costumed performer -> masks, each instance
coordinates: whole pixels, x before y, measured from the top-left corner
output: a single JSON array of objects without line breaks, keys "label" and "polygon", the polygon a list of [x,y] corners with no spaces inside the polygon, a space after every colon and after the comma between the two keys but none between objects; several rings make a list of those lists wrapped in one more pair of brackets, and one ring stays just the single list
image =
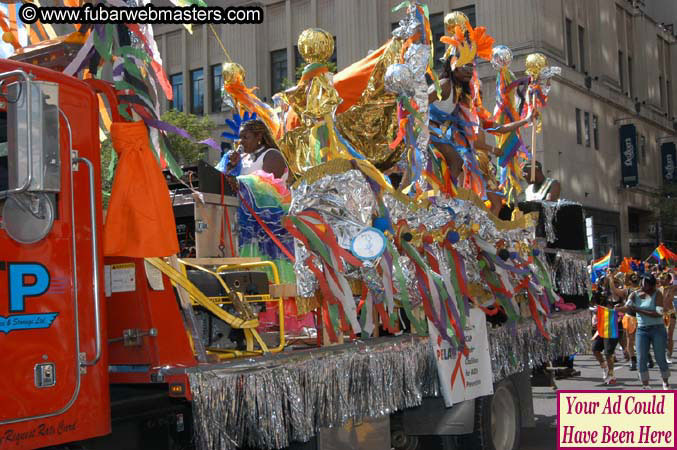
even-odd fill
[{"label": "costumed performer", "polygon": [[484,34],[484,27],[473,29],[468,20],[462,13],[451,13],[445,19],[447,34],[454,33],[454,39],[450,40],[442,38],[443,42],[453,44],[445,55],[443,68],[440,75],[441,99],[433,86],[429,88],[431,128],[431,139],[434,145],[444,156],[452,172],[456,184],[472,190],[481,198],[491,200],[491,211],[497,215],[502,205],[496,174],[492,169],[491,159],[488,153],[494,151],[492,147],[485,144],[483,135],[485,131],[495,134],[509,133],[528,123],[531,119],[531,115],[514,122],[498,125],[491,121],[491,115],[482,105],[479,82],[474,62],[476,55],[489,60],[493,40]]},{"label": "costumed performer", "polygon": [[[259,257],[263,260],[270,260],[277,266],[281,284],[295,284],[296,280],[292,263],[280,245],[293,255],[293,238],[281,224],[282,217],[288,213],[291,202],[291,194],[287,186],[289,171],[285,160],[263,121],[256,119],[243,122],[239,131],[240,147],[230,154],[229,161],[225,168],[226,177],[234,191],[238,192],[241,201],[238,210],[238,231],[239,257]],[[297,319],[297,311],[293,300],[285,299],[285,319],[288,329],[292,330],[291,321]],[[312,316],[308,315],[309,322],[300,324],[313,327]],[[277,312],[270,309],[268,314],[273,315]],[[269,279],[273,280],[270,272]]]}]

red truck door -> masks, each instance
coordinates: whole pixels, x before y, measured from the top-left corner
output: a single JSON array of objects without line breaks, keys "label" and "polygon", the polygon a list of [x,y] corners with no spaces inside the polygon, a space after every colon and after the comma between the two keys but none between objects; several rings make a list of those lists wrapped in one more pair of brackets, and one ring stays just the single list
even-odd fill
[{"label": "red truck door", "polygon": [[[110,429],[110,416],[105,335],[103,311],[97,311],[95,293],[101,290],[95,268],[102,260],[94,236],[101,232],[100,192],[90,189],[100,185],[99,173],[91,170],[100,166],[98,138],[98,100],[85,83],[44,69],[0,60],[0,78],[17,69],[31,72],[31,115],[26,114],[25,93],[28,89],[25,82],[15,93],[19,99],[16,107],[9,104],[7,112],[0,112],[0,169],[0,213],[0,371],[0,448],[34,448],[75,441],[108,433]],[[6,191],[16,186],[17,168],[25,159],[28,148],[42,148],[32,153],[36,188],[8,195]],[[32,134],[31,146],[25,140],[29,130]],[[92,162],[90,167],[79,157]],[[75,158],[72,150],[79,151]]]}]

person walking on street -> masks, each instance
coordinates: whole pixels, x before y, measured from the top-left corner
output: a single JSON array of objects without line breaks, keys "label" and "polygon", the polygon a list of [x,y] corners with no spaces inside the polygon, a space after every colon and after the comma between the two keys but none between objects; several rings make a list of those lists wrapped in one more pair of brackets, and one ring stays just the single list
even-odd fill
[{"label": "person walking on street", "polygon": [[664,318],[667,330],[667,362],[672,365],[672,358],[674,342],[673,337],[675,328],[676,316],[674,305],[674,299],[677,294],[677,287],[673,283],[673,275],[667,271],[660,274],[658,280],[660,285],[659,289],[667,302],[669,300],[672,307],[665,312]]},{"label": "person walking on street", "polygon": [[[631,313],[625,313],[622,318],[623,338],[625,341],[625,347],[631,362],[630,371],[637,371],[637,358],[635,352],[635,334],[637,326],[637,321],[635,315]],[[609,283],[609,288],[612,294],[621,304],[625,304],[630,294],[639,289],[639,276],[634,272],[625,275],[624,280],[625,288],[617,288],[614,283],[610,281],[612,277],[608,277]],[[649,357],[649,367],[653,367],[653,360]]]},{"label": "person walking on street", "polygon": [[614,371],[614,353],[619,340],[618,338],[602,338],[597,331],[597,308],[601,307],[610,308],[614,308],[610,301],[610,294],[606,286],[606,279],[600,279],[598,288],[593,297],[593,305],[590,309],[593,313],[592,321],[593,325],[592,350],[594,355],[603,371],[603,383],[606,385],[615,385],[617,382]]},{"label": "person walking on street", "polygon": [[641,289],[630,294],[629,298],[625,306],[617,306],[616,310],[623,313],[634,312],[637,316],[638,327],[636,333],[636,347],[638,358],[640,379],[644,389],[649,389],[648,357],[650,345],[654,346],[656,361],[660,368],[664,391],[670,389],[669,380],[670,373],[666,359],[667,332],[663,320],[663,312],[670,309],[672,305],[671,299],[666,301],[661,293],[656,287],[657,281],[653,275],[649,274],[642,277]]}]

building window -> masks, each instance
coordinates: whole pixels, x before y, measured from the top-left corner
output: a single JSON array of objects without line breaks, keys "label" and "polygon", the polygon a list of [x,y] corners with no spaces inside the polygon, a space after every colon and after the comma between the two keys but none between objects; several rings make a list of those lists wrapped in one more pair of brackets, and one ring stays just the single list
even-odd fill
[{"label": "building window", "polygon": [[172,87],[173,97],[170,104],[170,109],[174,109],[178,111],[183,111],[183,74],[179,73],[170,76],[170,82]]},{"label": "building window", "polygon": [[590,113],[586,111],[585,113],[584,111],[584,119],[585,141],[585,145],[586,147],[590,147],[591,143],[590,122]]},{"label": "building window", "polygon": [[640,233],[640,215],[638,211],[633,209],[628,208],[628,233]]},{"label": "building window", "polygon": [[667,105],[668,118],[672,118],[673,113],[672,96],[672,88],[670,80],[669,79],[666,83]]},{"label": "building window", "polygon": [[639,160],[640,164],[645,165],[646,165],[647,161],[646,156],[646,138],[644,135],[640,135],[639,140]]},{"label": "building window", "polygon": [[[304,68],[306,63],[305,62],[298,49],[298,45],[294,45],[294,66],[296,70],[296,76],[294,81],[298,82],[300,78],[300,73],[298,72],[302,72],[302,68]],[[301,68],[301,71],[298,69]]]},{"label": "building window", "polygon": [[582,26],[578,26],[579,52],[580,72],[586,72],[586,67],[585,60],[586,62],[585,43],[585,31]]},{"label": "building window", "polygon": [[628,56],[628,93],[630,98],[634,98],[633,77],[633,60],[631,56]]},{"label": "building window", "polygon": [[572,24],[571,20],[567,18],[565,22],[566,47],[567,57],[567,62],[570,67],[575,68],[575,65],[573,49]]},{"label": "building window", "polygon": [[621,93],[625,95],[626,94],[625,90],[624,73],[624,56],[623,51],[619,51],[618,54],[618,62],[619,82],[621,90]]},{"label": "building window", "polygon": [[279,92],[282,90],[283,80],[288,78],[287,67],[287,49],[281,49],[270,52],[271,66],[271,93],[274,94]]},{"label": "building window", "polygon": [[475,5],[464,6],[466,7],[456,8],[451,11],[458,11],[464,13],[468,18],[470,23],[473,28],[476,27],[476,10]]},{"label": "building window", "polygon": [[212,95],[211,96],[211,112],[216,113],[221,112],[222,98],[222,68],[221,64],[217,64],[210,67],[211,75],[211,83],[212,81],[211,91]]},{"label": "building window", "polygon": [[592,117],[593,139],[594,144],[594,148],[599,151],[599,129],[598,116],[593,114]]},{"label": "building window", "polygon": [[429,17],[430,26],[433,37],[434,61],[434,67],[435,71],[439,71],[442,67],[442,63],[441,58],[444,54],[446,47],[444,43],[440,42],[440,38],[445,35],[444,16],[442,12],[437,14],[434,14]]},{"label": "building window", "polygon": [[666,108],[665,95],[663,76],[659,76],[659,87],[660,103],[661,109],[665,110]]},{"label": "building window", "polygon": [[582,139],[581,118],[581,110],[577,108],[576,109],[576,129],[577,143],[578,145],[582,145]]},{"label": "building window", "polygon": [[197,69],[190,72],[191,88],[191,113],[200,115],[204,113],[204,78],[203,69]]}]

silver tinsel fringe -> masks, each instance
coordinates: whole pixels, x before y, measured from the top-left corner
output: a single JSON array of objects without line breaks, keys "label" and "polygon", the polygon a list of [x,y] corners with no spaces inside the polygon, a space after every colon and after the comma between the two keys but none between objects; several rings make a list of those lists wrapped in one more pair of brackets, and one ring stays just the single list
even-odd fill
[{"label": "silver tinsel fringe", "polygon": [[571,205],[576,205],[580,206],[580,203],[560,199],[556,202],[545,201],[541,202],[542,206],[542,211],[544,215],[544,225],[547,243],[552,243],[556,242],[558,238],[556,234],[554,226],[558,211],[561,207]]},{"label": "silver tinsel fringe", "polygon": [[591,287],[590,279],[587,268],[587,253],[562,250],[555,250],[554,260],[549,265],[551,278],[553,281],[553,286],[560,294],[569,295],[587,295]]},{"label": "silver tinsel fringe", "polygon": [[551,341],[546,341],[531,320],[516,326],[503,326],[495,328],[489,330],[489,341],[494,381],[500,380],[508,376],[522,371],[527,368],[533,368],[554,360],[560,357],[585,352],[589,346],[590,332],[590,313],[586,310],[581,310],[571,313],[562,313],[552,316],[545,327],[551,336]]},{"label": "silver tinsel fringe", "polygon": [[[284,448],[294,441],[308,441],[320,428],[341,426],[349,420],[383,416],[399,410],[420,405],[423,398],[439,396],[439,384],[435,359],[427,338],[403,336],[395,338],[379,338],[338,346],[286,353],[264,358],[234,361],[206,371],[193,369],[190,377],[195,425],[195,443],[198,450],[233,449],[244,446],[265,449]],[[494,381],[517,372],[584,349],[589,338],[589,315],[587,311],[552,316],[547,326],[553,341],[545,341],[531,320],[514,327],[499,327],[488,330]]]}]

